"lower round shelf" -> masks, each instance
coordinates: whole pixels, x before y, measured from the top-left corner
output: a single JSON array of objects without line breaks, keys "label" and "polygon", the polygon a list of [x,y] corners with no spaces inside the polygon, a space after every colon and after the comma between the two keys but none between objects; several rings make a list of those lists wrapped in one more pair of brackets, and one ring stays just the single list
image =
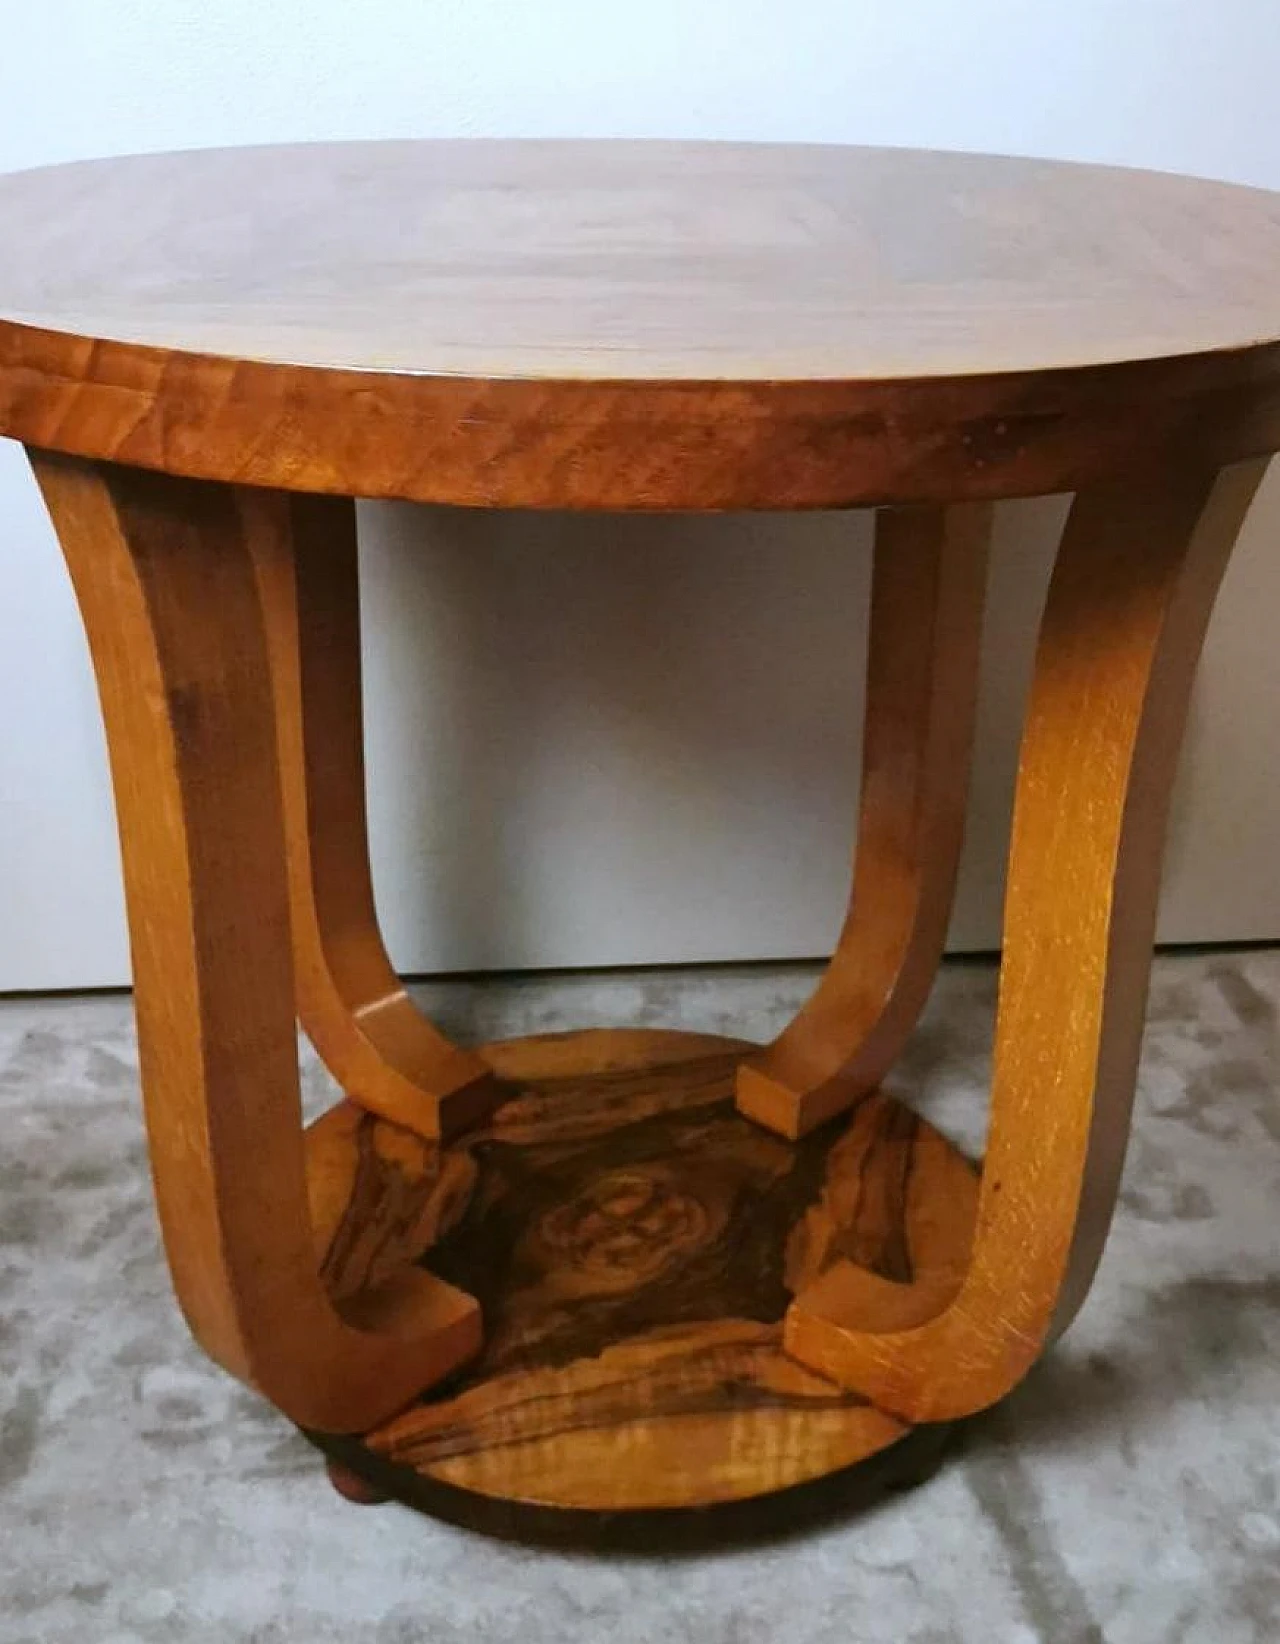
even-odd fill
[{"label": "lower round shelf", "polygon": [[786,1357],[780,1322],[792,1297],[838,1260],[851,1260],[899,1286],[920,1283],[964,1256],[978,1185],[972,1166],[940,1135],[890,1096],[877,1091],[848,1116],[793,1144],[744,1119],[733,1106],[733,1073],[750,1046],[723,1038],[665,1032],[597,1030],[494,1044],[483,1051],[511,1091],[488,1125],[441,1149],[344,1103],[307,1133],[315,1217],[326,1243],[325,1274],[338,1295],[355,1293],[412,1259],[478,1298],[486,1325],[482,1354],[457,1377],[360,1439],[309,1435],[339,1463],[381,1492],[478,1527],[543,1539],[608,1514],[669,1515],[775,1497],[788,1518],[824,1479],[856,1467],[870,1486],[909,1482],[934,1462],[941,1432],[917,1431]]}]

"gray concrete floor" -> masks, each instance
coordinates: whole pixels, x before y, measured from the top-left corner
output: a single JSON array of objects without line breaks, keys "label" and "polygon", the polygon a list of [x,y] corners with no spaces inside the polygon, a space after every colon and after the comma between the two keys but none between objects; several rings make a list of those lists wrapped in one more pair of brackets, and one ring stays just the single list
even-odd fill
[{"label": "gray concrete floor", "polygon": [[[1116,1227],[1090,1304],[1066,1341],[927,1486],[775,1546],[677,1559],[557,1554],[494,1543],[391,1507],[368,1513],[344,1505],[325,1484],[316,1456],[282,1418],[208,1364],[191,1343],[171,1300],[151,1211],[128,1001],[113,997],[0,1003],[0,1644],[239,1644],[437,1644],[598,1640],[642,1644],[1273,1644],[1280,1630],[1280,952],[1161,959],[1156,969],[1136,1125]],[[811,968],[790,967],[430,985],[423,997],[447,1028],[477,1038],[602,1022],[660,1023],[768,1036],[812,985]],[[989,966],[947,967],[930,1010],[893,1082],[969,1146],[981,1140],[994,986]],[[308,1061],[307,1103],[324,1103],[326,1077]]]}]

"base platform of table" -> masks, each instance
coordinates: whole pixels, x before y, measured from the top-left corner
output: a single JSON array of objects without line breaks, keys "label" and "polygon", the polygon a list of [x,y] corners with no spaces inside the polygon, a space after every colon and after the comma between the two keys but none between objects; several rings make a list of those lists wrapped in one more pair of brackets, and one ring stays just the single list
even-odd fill
[{"label": "base platform of table", "polygon": [[735,1110],[734,1072],[754,1047],[730,1039],[672,1032],[594,1030],[501,1043],[483,1050],[504,1083],[504,1098],[490,1122],[442,1148],[345,1103],[308,1132],[314,1216],[328,1238],[324,1273],[333,1295],[362,1294],[411,1259],[478,1299],[484,1326],[481,1354],[449,1382],[361,1437],[308,1434],[330,1455],[336,1486],[353,1498],[393,1497],[482,1529],[536,1539],[592,1539],[622,1514],[635,1530],[770,1527],[928,1475],[948,1429],[910,1427],[785,1355],[781,1322],[792,1299],[837,1260],[854,1260],[898,1289],[930,1281],[941,1265],[962,1265],[966,1251],[946,1249],[947,1229],[970,1227],[978,1183],[972,1165],[933,1129],[883,1091],[797,1143],[785,1141]]}]

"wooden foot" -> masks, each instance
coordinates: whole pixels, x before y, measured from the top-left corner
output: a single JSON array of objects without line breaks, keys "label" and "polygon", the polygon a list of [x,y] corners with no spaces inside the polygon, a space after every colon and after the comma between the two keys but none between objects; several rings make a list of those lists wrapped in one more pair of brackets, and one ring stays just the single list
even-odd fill
[{"label": "wooden foot", "polygon": [[349,1105],[328,1115],[307,1133],[317,1232],[328,1240],[325,1269],[333,1294],[361,1293],[412,1258],[479,1298],[486,1321],[484,1349],[452,1382],[338,1449],[339,1459],[403,1499],[483,1527],[541,1536],[545,1528],[521,1515],[651,1513],[721,1506],[776,1494],[782,1518],[789,1492],[884,1456],[880,1485],[908,1483],[905,1424],[787,1357],[781,1339],[787,1304],[838,1261],[855,1259],[873,1276],[888,1328],[923,1304],[961,1263],[971,1237],[978,1185],[971,1166],[932,1129],[885,1095],[870,1097],[850,1120],[791,1145],[744,1118],[733,1106],[734,1075],[746,1045],[676,1033],[588,1032],[485,1048],[511,1092],[488,1125],[441,1149]]},{"label": "wooden foot", "polygon": [[238,494],[245,537],[260,591],[274,692],[288,858],[297,1005],[300,1022],[335,1078],[354,1102],[427,1135],[453,1135],[485,1116],[498,1098],[492,1072],[482,1058],[451,1043],[416,1009],[390,963],[379,931],[369,867],[364,780],[359,604],[355,506],[352,500],[255,491]]},{"label": "wooden foot", "polygon": [[336,1492],[347,1501],[359,1506],[375,1506],[385,1504],[391,1498],[356,1472],[330,1458],[326,1463],[326,1472],[330,1483]]},{"label": "wooden foot", "polygon": [[908,1420],[945,1420],[974,1413],[1005,1395],[1074,1316],[1089,1288],[1109,1226],[1127,1139],[1148,979],[1167,806],[1194,669],[1220,576],[1266,464],[1248,463],[1219,474],[1160,473],[1077,497],[1047,599],[1021,756],[1009,871],[988,1151],[972,1253],[923,1314],[886,1331],[877,1288],[854,1263],[838,1263],[802,1292],[787,1316],[787,1351]]},{"label": "wooden foot", "polygon": [[835,954],[814,996],[775,1042],[750,1058],[738,1075],[737,1100],[741,1111],[782,1136],[797,1138],[850,1106],[878,1084],[897,1057],[926,1000],[942,955],[963,838],[992,509],[984,505],[885,509],[878,516],[868,659],[861,804],[851,904]]}]

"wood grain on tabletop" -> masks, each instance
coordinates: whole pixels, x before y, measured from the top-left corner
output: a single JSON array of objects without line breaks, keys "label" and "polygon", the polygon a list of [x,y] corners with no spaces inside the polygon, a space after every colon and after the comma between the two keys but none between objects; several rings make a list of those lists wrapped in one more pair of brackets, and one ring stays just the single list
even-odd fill
[{"label": "wood grain on tabletop", "polygon": [[1222,463],[1280,445],[1280,198],[1264,192],[1152,173],[937,152],[781,145],[460,141],[337,144],[200,152],[81,163],[0,178],[0,430],[33,445],[253,485],[479,504],[642,508],[815,506],[1043,492],[1192,451]]}]

